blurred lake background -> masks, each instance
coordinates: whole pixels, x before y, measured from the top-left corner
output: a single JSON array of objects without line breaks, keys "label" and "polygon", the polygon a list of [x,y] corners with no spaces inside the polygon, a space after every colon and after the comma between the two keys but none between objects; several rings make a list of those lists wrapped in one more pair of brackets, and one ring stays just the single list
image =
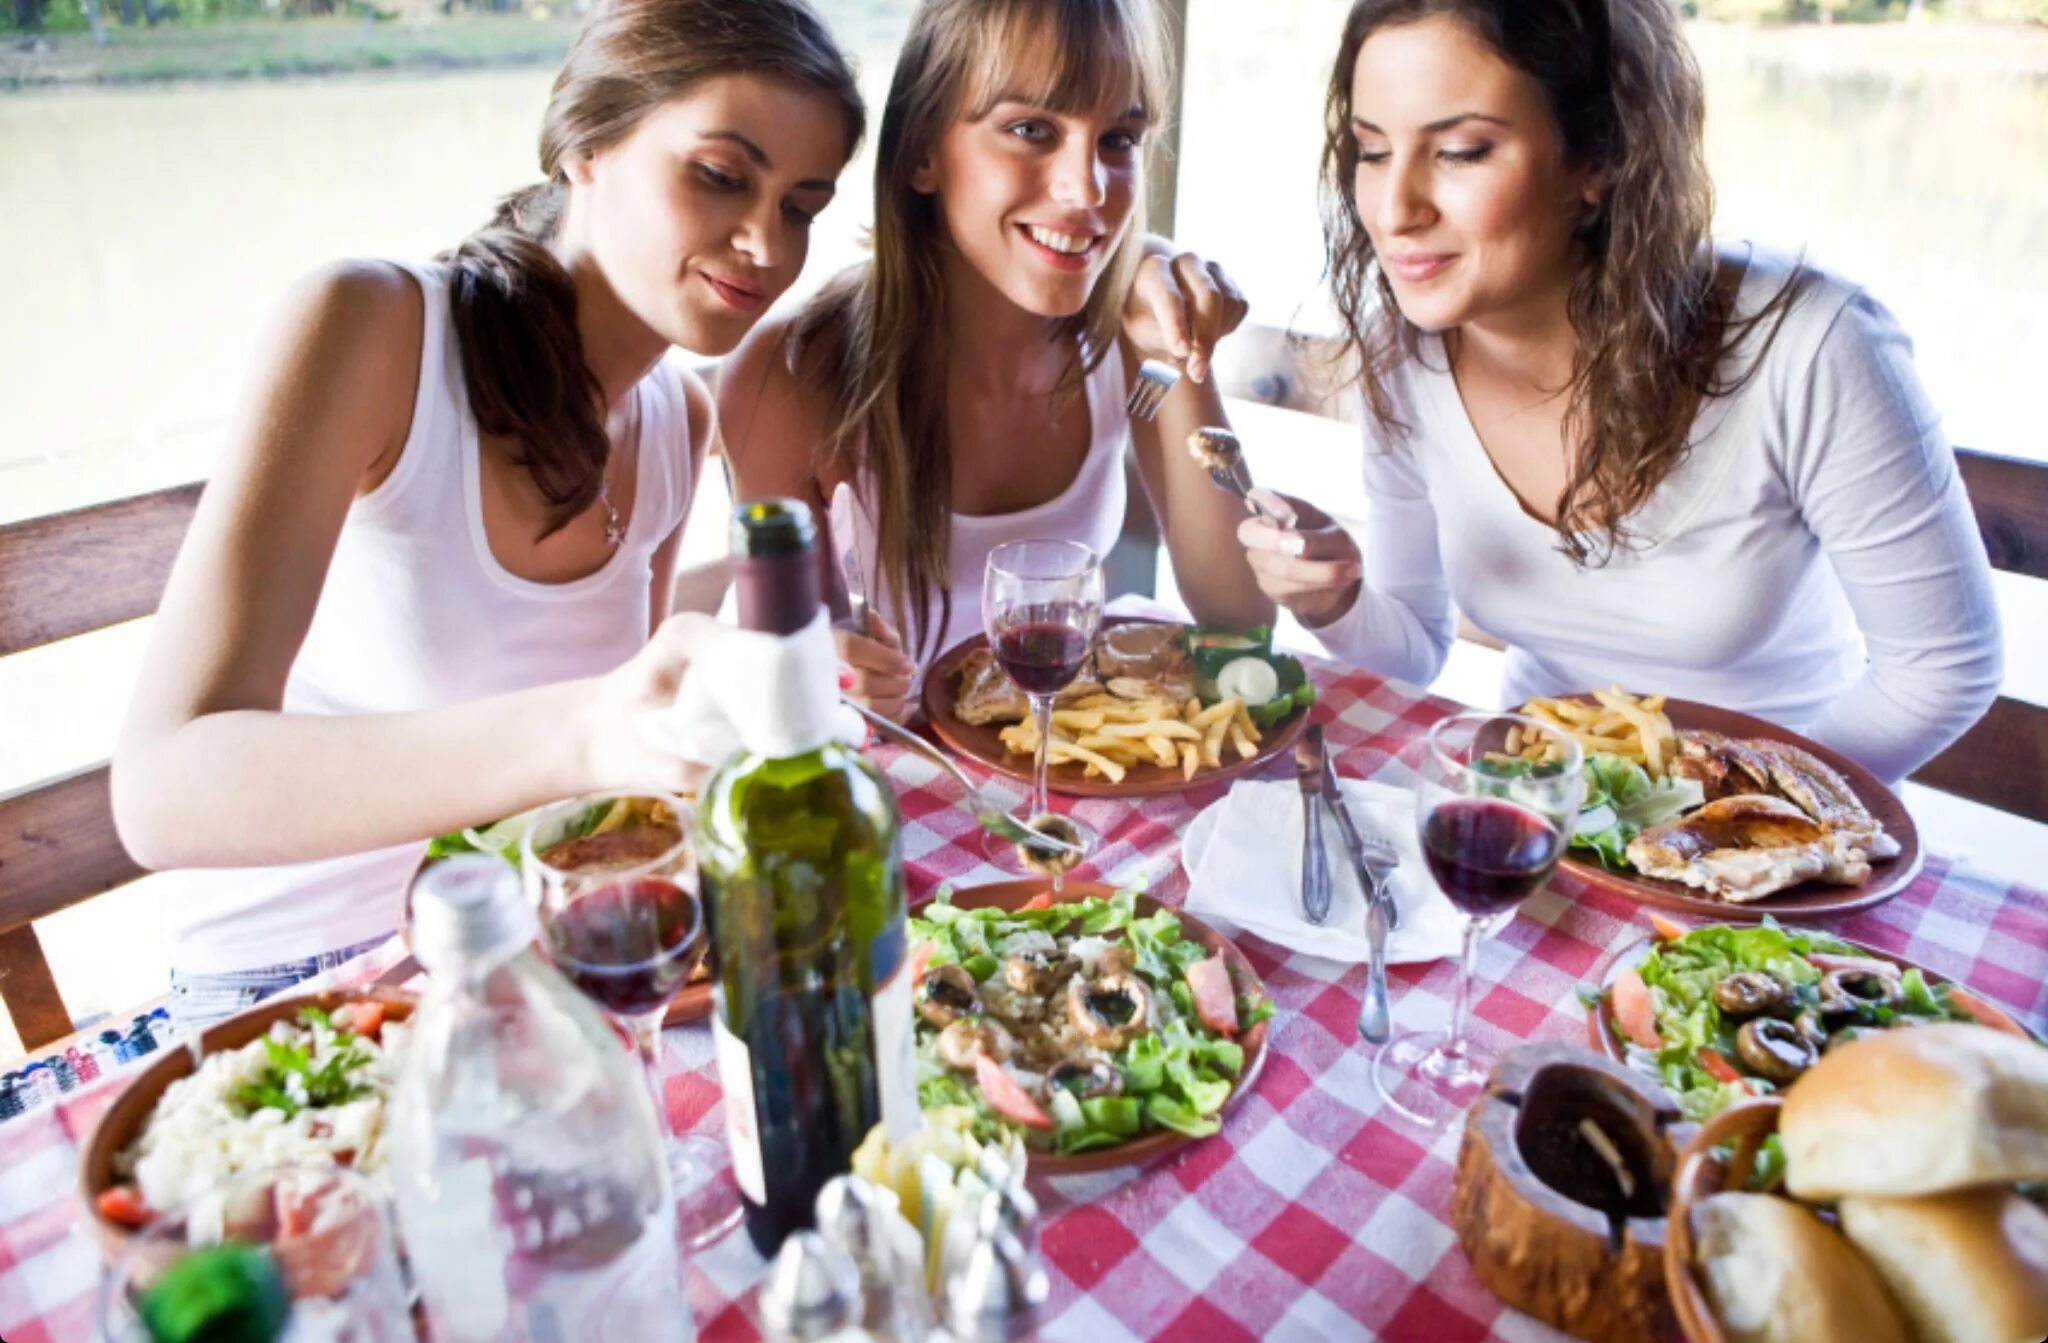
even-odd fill
[{"label": "blurred lake background", "polygon": [[[0,523],[208,475],[269,312],[295,276],[347,254],[426,259],[484,221],[498,195],[534,179],[539,116],[574,21],[561,15],[416,12],[387,21],[348,15],[122,27],[110,0],[104,47],[77,32],[0,33]],[[1937,21],[1757,26],[1698,21],[1689,28],[1708,80],[1708,132],[1721,232],[1795,249],[1858,280],[1899,314],[1956,443],[2048,461],[2041,397],[2048,366],[2048,26]],[[1230,268],[1264,322],[1320,325],[1320,251],[1313,187],[1324,89],[1344,0],[1191,0],[1177,236]],[[0,792],[105,756],[133,680],[146,621],[0,663]],[[860,62],[877,117],[909,0],[816,0]],[[807,284],[860,256],[871,163],[864,156],[820,222]],[[42,927],[75,1006],[91,1005],[66,970],[126,914],[106,899]],[[2005,585],[2014,646],[2048,644],[2041,599]]]}]

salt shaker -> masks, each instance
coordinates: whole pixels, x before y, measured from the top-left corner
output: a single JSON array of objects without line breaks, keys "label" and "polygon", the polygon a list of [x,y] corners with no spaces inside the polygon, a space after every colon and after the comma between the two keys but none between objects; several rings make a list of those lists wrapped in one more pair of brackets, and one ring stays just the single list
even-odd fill
[{"label": "salt shaker", "polygon": [[956,1214],[948,1223],[939,1257],[942,1290],[959,1276],[974,1245],[1002,1230],[1013,1235],[1027,1254],[1035,1257],[1038,1244],[1037,1219],[1039,1206],[1021,1182],[996,1185],[982,1194],[975,1205]]},{"label": "salt shaker", "polygon": [[859,1270],[850,1256],[815,1231],[796,1231],[785,1238],[762,1288],[760,1303],[763,1325],[773,1343],[817,1343],[858,1326],[861,1310],[861,1284]]},{"label": "salt shaker", "polygon": [[1050,1291],[1047,1276],[1035,1257],[1010,1231],[996,1229],[992,1235],[978,1236],[958,1272],[948,1281],[947,1325],[957,1343],[1013,1343],[1033,1337],[1039,1313]]},{"label": "salt shaker", "polygon": [[857,1268],[861,1306],[857,1318],[877,1338],[920,1337],[930,1325],[921,1290],[899,1291],[898,1283],[919,1284],[922,1270],[916,1265],[905,1265],[894,1234],[893,1200],[862,1178],[850,1174],[833,1177],[821,1188],[816,1204],[818,1233],[849,1256]]}]

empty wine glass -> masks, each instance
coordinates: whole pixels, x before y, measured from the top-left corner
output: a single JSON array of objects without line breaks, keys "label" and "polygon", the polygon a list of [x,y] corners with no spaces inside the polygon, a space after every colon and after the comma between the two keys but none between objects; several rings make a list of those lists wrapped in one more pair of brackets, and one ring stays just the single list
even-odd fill
[{"label": "empty wine glass", "polygon": [[1463,950],[1449,1029],[1396,1034],[1378,1053],[1372,1070],[1376,1087],[1389,1108],[1425,1128],[1443,1128],[1458,1118],[1482,1095],[1493,1059],[1481,1055],[1465,1037],[1467,1010],[1481,936],[1495,917],[1512,911],[1545,884],[1570,841],[1584,792],[1581,749],[1568,734],[1530,717],[1475,710],[1445,718],[1432,727],[1417,748],[1416,813],[1421,849],[1433,879],[1464,916]]},{"label": "empty wine glass", "polygon": [[[1029,701],[1036,733],[1033,786],[1024,823],[1035,826],[1051,814],[1048,785],[1049,744],[1054,696],[1075,678],[1086,661],[1101,623],[1105,585],[1099,559],[1088,546],[1065,540],[1032,539],[1006,543],[991,551],[985,568],[982,605],[985,631],[997,660]],[[1014,871],[1031,871],[1013,843],[992,839],[985,850],[998,865]],[[1087,851],[1093,849],[1097,836],[1070,818],[1057,818],[1057,833]]]},{"label": "empty wine glass", "polygon": [[736,1190],[723,1172],[724,1145],[712,1139],[675,1133],[664,1100],[659,1067],[662,1019],[706,954],[689,808],[673,795],[630,791],[593,795],[559,803],[539,813],[521,840],[522,873],[539,911],[545,950],[554,966],[623,1026],[641,1056],[652,1089],[677,1200],[679,1234],[686,1249],[696,1250],[720,1238],[737,1224],[742,1211]]}]

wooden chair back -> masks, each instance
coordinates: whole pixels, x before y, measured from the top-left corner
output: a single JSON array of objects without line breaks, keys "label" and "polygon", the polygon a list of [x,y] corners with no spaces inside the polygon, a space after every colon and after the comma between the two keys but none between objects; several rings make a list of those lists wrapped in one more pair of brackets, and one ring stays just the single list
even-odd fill
[{"label": "wooden chair back", "polygon": [[[2039,822],[2048,822],[2048,708],[2001,695],[1982,719],[1954,744],[1911,776],[1916,782]],[[1299,337],[1274,327],[1247,327],[1221,346],[1216,362],[1218,384],[1227,396],[1338,420],[1355,420],[1358,405],[1336,341]],[[2048,465],[1959,448],[1956,459],[1994,569],[2048,581]]]}]

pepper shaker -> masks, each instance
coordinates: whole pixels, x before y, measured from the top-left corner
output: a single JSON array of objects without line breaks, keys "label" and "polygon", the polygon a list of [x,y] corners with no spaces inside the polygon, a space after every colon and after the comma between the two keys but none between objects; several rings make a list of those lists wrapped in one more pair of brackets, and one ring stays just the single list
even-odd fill
[{"label": "pepper shaker", "polygon": [[760,1309],[767,1337],[777,1343],[817,1343],[858,1326],[861,1311],[860,1274],[850,1255],[814,1231],[797,1231],[788,1236],[779,1250],[761,1290]]}]

